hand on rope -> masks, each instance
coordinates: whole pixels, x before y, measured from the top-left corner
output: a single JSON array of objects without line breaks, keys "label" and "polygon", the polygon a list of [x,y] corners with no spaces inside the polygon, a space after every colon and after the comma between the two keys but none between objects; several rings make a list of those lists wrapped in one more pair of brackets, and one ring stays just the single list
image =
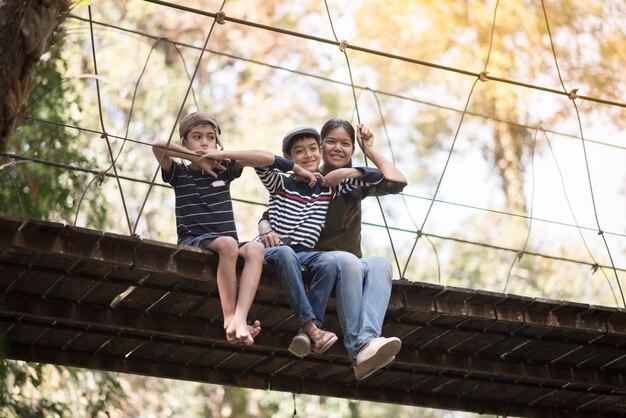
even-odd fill
[{"label": "hand on rope", "polygon": [[281,242],[282,235],[275,232],[272,228],[270,222],[266,220],[262,220],[258,226],[260,233],[258,237],[266,248],[280,246]]},{"label": "hand on rope", "polygon": [[366,157],[368,157],[370,149],[372,149],[374,144],[374,134],[368,127],[361,123],[359,123],[356,128],[357,140],[359,145]]}]

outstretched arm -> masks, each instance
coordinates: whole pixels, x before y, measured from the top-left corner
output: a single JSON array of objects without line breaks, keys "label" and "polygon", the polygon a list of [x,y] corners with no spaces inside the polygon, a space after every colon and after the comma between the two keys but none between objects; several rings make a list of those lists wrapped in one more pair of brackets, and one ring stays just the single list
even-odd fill
[{"label": "outstretched arm", "polygon": [[357,139],[366,157],[370,159],[383,174],[385,179],[391,181],[405,184],[409,184],[405,176],[393,163],[389,161],[380,153],[373,148],[374,138],[373,132],[363,124],[357,124]]},{"label": "outstretched arm", "polygon": [[257,150],[228,151],[223,150],[212,149],[204,151],[200,159],[211,159],[220,161],[226,159],[236,160],[238,165],[243,166],[259,167],[272,165],[275,161],[275,156],[267,151]]},{"label": "outstretched arm", "polygon": [[362,178],[364,173],[363,171],[357,168],[339,168],[330,172],[324,176],[320,177],[320,182],[323,186],[332,187],[336,186],[341,183],[344,179],[353,178]]},{"label": "outstretched arm", "polygon": [[196,164],[207,173],[215,177],[217,176],[215,170],[225,171],[218,160],[201,160],[201,155],[177,144],[157,139],[155,139],[152,144],[152,151],[163,170],[169,173],[171,170],[172,162],[172,158],[182,158]]}]

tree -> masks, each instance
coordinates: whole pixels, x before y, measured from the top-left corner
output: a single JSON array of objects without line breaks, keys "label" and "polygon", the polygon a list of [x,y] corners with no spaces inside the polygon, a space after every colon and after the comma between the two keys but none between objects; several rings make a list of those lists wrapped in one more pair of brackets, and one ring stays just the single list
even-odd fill
[{"label": "tree", "polygon": [[[63,127],[77,123],[81,114],[80,96],[71,84],[67,83],[62,74],[66,70],[64,61],[61,57],[63,42],[59,41],[49,52],[45,53],[30,77],[34,86],[28,100],[22,107],[23,111],[29,115],[29,122],[8,136],[7,151],[19,156],[37,160],[16,159],[1,165],[0,174],[0,213],[21,217],[28,217],[73,223],[83,192],[87,191],[88,177],[84,172],[47,165],[52,163],[83,168],[93,167],[93,159],[85,155],[84,149],[87,145],[75,129]],[[89,192],[88,197],[94,209],[88,219],[88,225],[97,228],[101,228],[106,218],[107,209],[101,193],[97,190]]]},{"label": "tree", "polygon": [[[61,55],[63,43],[55,31],[62,20],[61,15],[69,9],[70,1],[51,0],[30,2],[14,1],[0,2],[0,79],[0,150],[32,159],[68,165],[89,165],[90,159],[82,155],[83,147],[77,134],[62,125],[75,123],[81,114],[80,97],[72,86],[67,84],[62,74],[67,70]],[[32,417],[89,415],[94,416],[112,405],[118,405],[125,395],[117,380],[109,374],[48,365],[0,360],[0,415],[10,417]],[[77,171],[57,168],[30,160],[15,159],[0,165],[0,214],[70,222],[86,184],[86,174]],[[106,217],[106,207],[89,218],[89,226],[100,227]],[[92,192],[92,202],[102,203],[102,194]],[[56,391],[67,394],[67,398],[46,396]],[[80,393],[80,397],[71,397],[71,393]],[[38,123],[34,119],[43,119],[45,123]]]},{"label": "tree", "polygon": [[69,9],[70,4],[69,0],[58,0],[25,2],[17,0],[8,0],[0,3],[0,54],[3,58],[0,62],[0,151],[5,149],[8,137],[13,130],[22,123],[25,117],[25,105],[30,93],[34,86],[32,75],[33,69],[43,53],[48,50],[54,39],[53,34],[58,25],[62,20],[62,14]]},{"label": "tree", "polygon": [[[473,0],[457,2],[426,1],[412,2],[398,0],[385,3],[385,14],[371,12],[380,6],[376,1],[362,1],[355,16],[360,23],[356,37],[360,46],[369,47],[428,62],[475,72],[482,71],[489,55],[488,75],[562,90],[556,68],[541,2],[518,1],[514,2],[498,2],[492,46],[490,51],[491,30],[496,3]],[[626,14],[626,7],[622,1],[597,1],[567,0],[559,3],[557,10],[546,1],[546,11],[562,76],[568,89],[579,88],[587,95],[618,100],[625,87],[623,73],[626,57],[623,46],[626,38],[621,22]],[[499,82],[490,81],[477,85],[468,110],[488,117],[477,122],[484,126],[487,121],[491,129],[491,135],[474,136],[473,140],[483,151],[485,158],[500,175],[507,209],[519,213],[526,213],[524,182],[525,169],[530,155],[532,131],[518,125],[542,126],[547,129],[561,126],[564,118],[576,119],[570,101],[565,97],[556,98]],[[376,70],[380,87],[386,90],[411,93],[419,98],[419,91],[436,88],[458,97],[456,108],[462,109],[474,79],[437,69],[367,56],[361,60]],[[612,115],[614,123],[624,126],[624,109],[605,107],[599,108],[590,102],[579,101],[580,111]],[[457,115],[448,113],[451,127],[458,123]],[[446,147],[435,141],[432,150]]]}]

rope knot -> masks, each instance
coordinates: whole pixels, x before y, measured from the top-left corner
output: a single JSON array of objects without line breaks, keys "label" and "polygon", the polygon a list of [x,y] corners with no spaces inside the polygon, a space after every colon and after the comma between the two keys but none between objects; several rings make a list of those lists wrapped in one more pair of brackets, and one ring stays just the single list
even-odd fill
[{"label": "rope knot", "polygon": [[347,40],[342,40],[339,45],[339,50],[344,53],[349,44]]},{"label": "rope knot", "polygon": [[108,138],[108,134],[105,132],[101,134],[101,138],[103,139],[107,139]]},{"label": "rope knot", "polygon": [[592,273],[596,273],[599,268],[599,264],[596,263],[591,266]]},{"label": "rope knot", "polygon": [[523,250],[519,250],[516,257],[518,261],[521,260],[524,254],[524,251]]},{"label": "rope knot", "polygon": [[422,230],[418,230],[417,233],[417,237],[419,238],[423,237],[421,236],[423,235]]},{"label": "rope knot", "polygon": [[569,99],[573,100],[577,98],[578,97],[577,92],[580,89],[572,89],[569,93],[568,95]]},{"label": "rope knot", "polygon": [[216,14],[215,19],[217,23],[221,25],[225,24],[225,21],[226,15],[224,11],[218,11]]},{"label": "rope knot", "polygon": [[489,73],[486,71],[482,71],[479,75],[479,80],[483,82],[487,82],[489,79],[487,74]]},{"label": "rope knot", "polygon": [[604,231],[600,230],[599,230],[597,234],[597,235],[602,236],[604,233]]},{"label": "rope knot", "polygon": [[9,169],[13,169],[17,167],[18,164],[17,159],[13,159],[13,161],[12,159],[8,166]]},{"label": "rope knot", "polygon": [[96,177],[98,181],[100,187],[104,181],[105,175],[104,171],[100,171],[96,176]]}]

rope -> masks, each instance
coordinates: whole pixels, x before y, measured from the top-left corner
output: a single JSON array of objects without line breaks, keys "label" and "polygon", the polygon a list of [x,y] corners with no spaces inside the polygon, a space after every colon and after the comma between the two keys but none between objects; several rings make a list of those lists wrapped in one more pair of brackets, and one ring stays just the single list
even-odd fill
[{"label": "rope", "polygon": [[[506,216],[541,222],[549,224],[597,232],[597,229],[576,224],[572,224],[536,217],[531,217],[521,214],[464,204],[456,202],[452,202],[440,199],[435,199],[434,202],[455,207],[463,208]],[[28,118],[35,122],[52,124],[95,134],[102,134],[99,131],[67,124],[35,118]],[[420,196],[403,192],[399,196],[431,201],[432,197]],[[5,156],[13,158],[21,158],[27,161],[28,157],[20,155],[0,152],[0,156]],[[609,235],[622,238],[626,238],[626,234],[619,233],[614,231],[603,231],[605,235]],[[127,140],[141,145],[152,146],[149,143],[129,138]],[[119,178],[149,184],[150,182],[123,176]],[[96,174],[100,173],[100,170],[90,170],[78,168],[78,170]],[[123,137],[115,136],[109,133],[109,137],[113,138],[124,139]],[[45,164],[47,160],[38,160],[34,159],[35,162]],[[253,204],[264,205],[263,203],[253,202]],[[4,166],[9,166],[13,163],[7,163]],[[0,171],[4,167],[0,166]],[[111,175],[106,177],[115,177]],[[50,163],[55,165],[58,163]]]},{"label": "rope", "polygon": [[[584,140],[581,140],[588,182],[595,220],[597,225],[598,233],[602,238],[610,260],[621,297],[624,308],[626,308],[626,299],[623,292],[608,243],[600,225],[595,200],[589,165],[587,152]],[[541,2],[544,17],[555,63],[559,79],[564,90],[568,95],[574,107],[578,123],[580,134],[580,138],[584,138],[583,128],[578,107],[575,101],[575,99],[581,96],[577,96],[577,88],[568,93],[562,78],[559,66],[556,52],[549,24],[547,13],[544,2],[543,0]]]},{"label": "rope", "polygon": [[[100,173],[100,171],[63,163],[52,162],[32,157],[27,157],[9,153],[0,152],[0,156],[8,157],[26,161],[33,162],[54,167],[94,174]],[[427,238],[434,238],[487,248],[518,253],[520,249],[515,249],[462,239],[456,237],[452,237],[427,233],[420,233]],[[562,257],[541,253],[524,251],[524,254],[528,254],[537,257],[589,266],[593,268],[610,268],[610,266],[602,265],[585,261]],[[388,228],[392,230],[409,234],[414,235],[420,232],[403,228],[393,227],[367,222],[363,222],[364,225],[380,228]],[[146,184],[151,184],[151,182],[146,180],[125,176],[118,176],[122,180]],[[265,207],[267,207],[267,203],[256,202],[242,199],[233,198],[233,201]],[[154,186],[171,189],[171,185],[156,183]],[[104,176],[109,177],[114,177],[114,174],[105,173]],[[617,270],[626,272],[626,268],[617,268]]]},{"label": "rope", "polygon": [[11,173],[8,173],[8,176],[13,186],[16,191],[16,195],[18,200],[22,216],[23,219],[26,218],[25,213],[24,207],[20,196],[19,189]]},{"label": "rope", "polygon": [[[202,49],[184,97],[180,106],[166,145],[166,151],[172,139],[184,108],[185,104],[193,85],[193,82],[197,73],[205,51],[216,23],[224,24],[225,19],[225,15],[223,14],[223,10],[226,0],[224,0],[221,5],[218,13],[213,16],[214,20],[204,42]],[[160,159],[151,181],[150,185],[140,209],[135,223],[133,229],[133,233],[135,233],[137,227],[140,219],[157,176],[160,170],[161,161],[165,158],[165,153],[163,153]]]},{"label": "rope", "polygon": [[[339,43],[339,48],[346,60],[350,80],[350,84],[354,103],[354,107],[356,114],[358,124],[361,124],[361,120],[359,110],[357,97],[349,58],[346,49],[348,45],[348,41],[344,40]],[[388,228],[386,228],[387,233],[397,269],[400,275],[400,265],[394,242]],[[331,29],[337,42],[338,40],[327,0],[324,1]],[[388,225],[385,213],[379,197],[375,195],[385,227]],[[354,138],[355,141],[359,146],[364,155],[364,161],[367,168],[368,165],[367,156],[362,146],[356,138]]]},{"label": "rope", "polygon": [[[124,148],[128,140],[128,135],[135,103],[136,95],[139,84],[144,74],[151,55],[160,39],[154,41],[146,59],[139,77],[135,85],[132,99],[126,126],[126,130],[123,139],[122,145],[119,149],[117,154],[113,160],[112,163],[104,172],[108,172],[116,163]],[[85,195],[93,182],[97,179],[99,180],[99,185],[102,185],[103,179],[102,173],[98,173],[98,175],[89,182],[82,194],[76,211],[74,223],[76,226],[81,205]]]},{"label": "rope", "polygon": [[409,263],[419,239],[421,236],[433,206],[447,169],[462,125],[475,87],[478,81],[486,82],[487,66],[490,59],[493,41],[493,35],[496,19],[497,8],[500,0],[498,0],[494,8],[494,12],[489,47],[488,52],[483,70],[474,81],[471,88],[466,101],[463,112],[460,119],[450,148],[436,188],[431,200],[426,214],[416,236],[405,265],[402,276],[406,273]]},{"label": "rope", "polygon": [[[461,238],[436,234],[419,232],[397,227],[388,227],[393,230],[413,234],[420,234],[421,236],[428,237],[470,245],[519,254],[520,253],[519,249],[495,245],[487,243],[468,240]],[[550,260],[569,262],[575,264],[590,266],[593,270],[600,268],[613,268],[610,266],[597,264],[586,261],[536,252],[527,251],[523,251],[522,256],[527,254]],[[381,228],[386,226],[367,222],[363,222],[364,225]],[[626,272],[626,268],[616,268],[617,271]]]},{"label": "rope", "polygon": [[[97,98],[101,127],[103,133],[101,137],[106,140],[109,156],[112,162],[111,167],[113,168],[120,193],[125,215],[129,229],[133,232],[131,227],[130,220],[126,204],[122,187],[118,177],[118,173],[113,156],[110,143],[104,124],[99,83],[97,76],[95,79],[96,84]],[[88,8],[90,23],[90,32],[94,73],[98,75],[96,55],[95,46],[95,42],[93,34],[93,26],[91,23],[91,7],[89,4]]]},{"label": "rope", "polygon": [[[332,45],[365,53],[433,68],[465,75],[475,78],[481,77],[481,73],[471,71],[424,61],[350,44],[343,44],[336,40],[332,40],[284,29],[231,17],[226,16],[225,20],[234,23],[283,34]],[[564,92],[554,89],[508,79],[498,77],[488,76],[488,80],[499,82],[561,95],[569,96],[569,92]],[[215,17],[215,14],[207,11],[159,0],[144,0],[142,1],[201,15]],[[626,108],[626,103],[608,100],[589,96],[581,96],[576,96],[581,99],[609,105],[617,106]]]},{"label": "rope", "polygon": [[[590,228],[583,228],[578,225],[578,222],[565,187],[564,177],[553,150],[551,142],[545,131],[542,131],[545,137],[552,156],[559,174],[562,189],[571,215],[583,244],[594,263],[594,265],[599,265],[589,247],[585,238],[582,232],[582,229],[586,229],[593,230]],[[604,269],[601,269],[601,271],[606,280],[613,295],[615,302],[616,307],[619,305],[616,294],[610,281]]]},{"label": "rope", "polygon": [[[401,277],[404,277],[410,261],[419,239],[423,232],[426,223],[433,206],[447,169],[453,151],[465,116],[465,112],[463,112],[459,122],[450,148],[443,169],[441,173],[434,193],[430,200],[430,203],[426,215],[425,215],[421,226],[418,230],[412,247],[407,258]],[[472,85],[465,104],[465,110],[467,109],[475,87],[479,79],[477,78]]]},{"label": "rope", "polygon": [[[577,223],[573,224],[540,218],[532,216],[532,218],[527,215],[505,211],[486,208],[438,199],[434,199],[435,203],[470,209],[478,211],[496,214],[524,219],[528,221],[537,221],[549,224],[597,232],[596,228],[582,226]],[[99,131],[67,124],[30,117],[30,120],[35,122],[51,124],[64,127],[95,134],[100,134],[103,132]],[[407,197],[431,201],[432,197],[420,196],[404,192],[398,194],[404,198]],[[622,238],[626,238],[626,234],[619,233],[614,231],[604,231],[604,234]],[[147,146],[151,146],[151,144],[143,141],[127,138],[128,141]],[[15,154],[8,154],[0,153],[2,155],[18,158],[19,156]],[[122,137],[108,134],[110,138],[125,139]],[[0,171],[6,166],[9,166],[13,163],[8,163],[0,167]],[[417,230],[417,226],[411,216],[411,218]],[[573,214],[573,210],[570,205],[570,210]],[[93,173],[100,173],[94,170]],[[145,184],[150,184],[147,180]],[[124,179],[129,177],[120,177]],[[541,131],[545,133],[548,131]]]},{"label": "rope", "polygon": [[[293,74],[343,86],[350,87],[351,84],[330,78],[321,76],[276,65],[210,49],[206,49],[207,52],[235,60],[246,62],[282,71],[285,71]],[[404,100],[458,113],[462,113],[463,110],[408,96],[376,89],[365,86],[354,84],[355,88],[361,90],[370,90],[378,94],[399,99]],[[118,26],[96,21],[92,23],[114,29],[130,34],[138,35],[152,39],[162,39],[163,42],[168,42],[172,44],[176,47],[180,46],[192,49],[201,50],[201,47],[138,31]],[[533,131],[539,127],[518,122],[501,119],[496,117],[467,110],[465,114],[517,127],[524,128]],[[585,138],[585,142],[594,143],[603,146],[626,150],[626,146],[622,146]],[[582,139],[577,136],[570,134],[547,129],[542,127],[546,132],[577,140]],[[87,22],[87,20],[79,16],[69,15],[67,17]]]},{"label": "rope", "polygon": [[[381,104],[375,91],[368,88],[366,91],[372,92],[376,102],[379,115],[390,152],[392,163],[396,166],[395,154],[394,152],[384,116]],[[402,273],[398,257],[396,253],[394,244],[388,229],[387,230],[397,268],[401,279],[405,279]],[[412,215],[404,194],[400,193],[401,198],[407,214],[416,229],[419,229]],[[439,282],[441,282],[439,258],[436,249],[431,241],[429,240],[437,261],[437,266]],[[377,200],[382,213],[383,211],[382,205],[377,196]],[[386,227],[388,226],[383,212],[383,219]],[[363,91],[363,90],[359,94],[358,98]]]}]

